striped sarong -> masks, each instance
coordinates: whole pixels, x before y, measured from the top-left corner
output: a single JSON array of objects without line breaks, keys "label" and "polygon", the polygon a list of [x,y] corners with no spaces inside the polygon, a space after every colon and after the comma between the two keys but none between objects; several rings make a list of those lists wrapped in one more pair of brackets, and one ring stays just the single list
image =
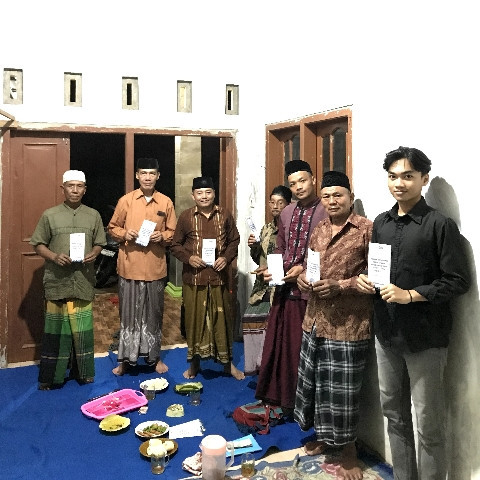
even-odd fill
[{"label": "striped sarong", "polygon": [[164,308],[164,294],[165,280],[145,281],[126,279],[120,276],[118,289],[119,299],[119,309],[121,324],[118,352],[118,363],[127,362],[131,365],[136,365],[139,357],[144,357],[147,364],[152,365],[156,364],[160,357],[162,329]]},{"label": "striped sarong", "polygon": [[317,337],[315,326],[311,333],[303,332],[299,366],[294,418],[303,430],[307,430],[313,426],[315,430],[317,441],[323,441],[330,445],[341,446],[356,440],[356,434],[359,417],[359,397],[369,344],[369,340],[353,341],[339,341]]},{"label": "striped sarong", "polygon": [[233,358],[233,322],[230,303],[230,294],[224,285],[214,286],[200,286],[183,284],[183,299],[185,310],[185,326],[187,342],[187,361],[191,362],[194,356],[198,356],[202,359],[212,359],[222,364],[229,364]]},{"label": "striped sarong", "polygon": [[70,375],[82,381],[93,379],[95,373],[94,366],[94,340],[93,325],[92,302],[78,299],[68,299],[55,301],[47,300],[46,305],[45,323],[40,364],[39,383],[49,385],[62,385],[65,380],[66,372],[70,367]]}]

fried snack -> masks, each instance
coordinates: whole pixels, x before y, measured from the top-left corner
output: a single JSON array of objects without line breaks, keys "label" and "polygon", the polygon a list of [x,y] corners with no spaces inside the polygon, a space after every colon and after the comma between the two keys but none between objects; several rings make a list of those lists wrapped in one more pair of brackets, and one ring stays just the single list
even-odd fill
[{"label": "fried snack", "polygon": [[153,423],[147,427],[142,430],[141,433],[145,436],[155,436],[162,435],[167,430],[167,426],[157,423]]}]

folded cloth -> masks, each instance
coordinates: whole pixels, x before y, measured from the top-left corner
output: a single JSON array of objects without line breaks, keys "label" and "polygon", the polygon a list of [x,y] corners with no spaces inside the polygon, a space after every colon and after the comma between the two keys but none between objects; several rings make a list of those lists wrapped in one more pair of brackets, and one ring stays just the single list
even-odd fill
[{"label": "folded cloth", "polygon": [[200,477],[202,473],[202,456],[201,452],[197,452],[195,455],[186,458],[182,463],[182,468],[190,473]]}]

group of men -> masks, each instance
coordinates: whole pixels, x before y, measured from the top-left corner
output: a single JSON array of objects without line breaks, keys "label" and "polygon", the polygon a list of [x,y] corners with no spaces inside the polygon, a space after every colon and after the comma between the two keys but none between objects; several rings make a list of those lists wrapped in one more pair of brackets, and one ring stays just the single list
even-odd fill
[{"label": "group of men", "polygon": [[[141,358],[160,374],[169,370],[161,358],[161,334],[164,304],[164,290],[167,273],[166,248],[184,263],[183,290],[189,367],[184,373],[185,378],[194,378],[200,369],[200,359],[213,359],[224,365],[224,370],[239,380],[245,377],[233,364],[233,331],[227,273],[227,268],[236,257],[240,238],[232,215],[214,203],[216,195],[211,177],[198,177],[193,180],[192,195],[195,205],[181,214],[177,221],[172,201],[154,188],[160,175],[158,161],[152,158],[141,158],[137,161],[136,176],[140,187],[120,198],[108,226],[109,234],[120,243],[117,267],[119,278],[118,290],[120,321],[118,364],[112,372],[120,377]],[[77,170],[70,170],[64,173],[62,187],[65,197],[64,203],[44,211],[30,242],[45,261],[44,285],[46,304],[45,328],[40,362],[39,389],[46,390],[63,386],[67,374],[82,383],[91,383],[94,378],[94,347],[92,305],[95,281],[94,262],[106,242],[105,230],[99,212],[80,203],[86,191],[85,173]],[[207,254],[204,248],[208,241]]]},{"label": "group of men", "polygon": [[[463,243],[456,224],[426,204],[421,189],[428,184],[431,162],[425,154],[416,148],[401,147],[387,154],[383,166],[387,172],[389,189],[396,202],[393,208],[371,221],[353,212],[354,195],[347,175],[341,172],[325,172],[318,197],[315,178],[308,163],[297,159],[286,163],[288,186],[298,201],[284,207],[275,225],[278,229],[275,252],[282,254],[285,276],[282,284],[276,287],[269,316],[255,396],[266,403],[281,406],[305,430],[314,428],[316,439],[305,444],[306,454],[317,455],[331,447],[341,449],[336,472],[338,479],[359,480],[363,477],[355,448],[360,392],[370,343],[372,316],[375,334],[381,406],[387,419],[395,478],[404,480],[445,479],[445,414],[443,378],[452,319],[448,301],[468,290],[470,281],[465,256],[458,252]],[[141,187],[120,199],[107,229],[121,243],[118,262],[121,329],[116,375],[121,375],[142,356],[161,374],[169,369],[160,358],[164,282],[166,275],[165,247],[183,263],[183,295],[189,366],[183,375],[190,380],[198,374],[201,359],[213,358],[239,381],[245,375],[233,365],[233,334],[226,269],[236,257],[240,238],[232,214],[216,205],[212,178],[202,176],[193,180],[192,195],[195,205],[176,218],[171,200],[154,189],[160,173],[156,159],[139,159],[136,175]],[[47,389],[64,383],[66,371],[82,382],[93,382],[93,325],[90,305],[93,299],[93,263],[106,241],[99,213],[81,204],[86,187],[84,173],[70,170],[64,176],[65,203],[44,212],[30,243],[46,261],[45,276],[46,319],[39,378],[40,388]],[[390,284],[376,285],[368,278],[368,251],[372,242],[391,246]],[[83,234],[84,259],[71,258],[72,233]],[[320,280],[310,278],[306,272],[311,252],[319,252]],[[417,418],[418,454],[417,461],[411,410],[412,399]],[[266,282],[273,278],[266,267],[261,272]]]}]

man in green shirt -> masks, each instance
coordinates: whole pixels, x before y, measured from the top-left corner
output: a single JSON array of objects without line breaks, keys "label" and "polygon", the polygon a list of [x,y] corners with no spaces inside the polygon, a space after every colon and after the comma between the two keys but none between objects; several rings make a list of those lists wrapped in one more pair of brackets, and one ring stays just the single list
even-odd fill
[{"label": "man in green shirt", "polygon": [[45,259],[44,285],[46,304],[45,325],[40,363],[39,382],[39,389],[44,390],[62,386],[65,381],[66,371],[70,369],[70,378],[75,378],[82,383],[91,383],[94,379],[94,346],[92,304],[95,280],[94,262],[106,242],[105,232],[100,215],[97,211],[82,204],[81,201],[86,191],[85,173],[77,170],[70,170],[64,173],[62,189],[66,200],[61,204],[46,210],[42,215],[29,243],[34,246],[36,253]]}]

